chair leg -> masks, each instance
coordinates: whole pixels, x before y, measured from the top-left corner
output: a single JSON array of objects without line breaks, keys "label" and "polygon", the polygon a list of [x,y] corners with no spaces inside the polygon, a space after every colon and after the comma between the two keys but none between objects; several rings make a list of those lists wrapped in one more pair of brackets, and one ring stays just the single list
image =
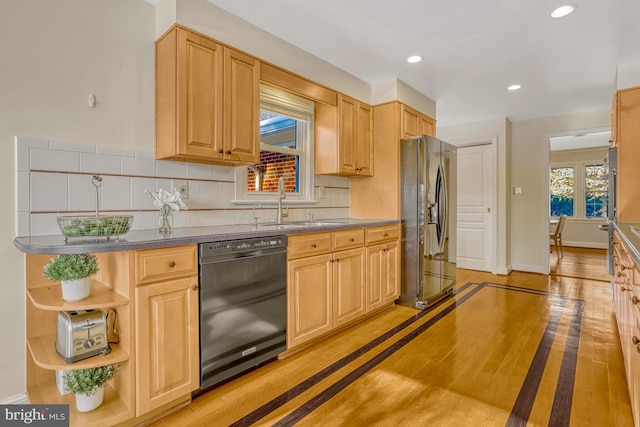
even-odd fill
[{"label": "chair leg", "polygon": [[561,237],[558,238],[559,253],[559,257],[562,258],[563,256],[563,249]]}]

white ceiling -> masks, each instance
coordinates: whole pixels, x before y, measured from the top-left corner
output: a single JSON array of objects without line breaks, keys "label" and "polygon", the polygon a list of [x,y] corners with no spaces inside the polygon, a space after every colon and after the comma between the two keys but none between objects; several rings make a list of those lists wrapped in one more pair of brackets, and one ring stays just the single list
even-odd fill
[{"label": "white ceiling", "polygon": [[[214,4],[369,83],[375,83],[397,78],[436,101],[438,126],[443,126],[506,117],[514,121],[611,107],[617,65],[640,61],[640,0],[574,0],[577,11],[564,19],[552,19],[549,15],[554,8],[570,1],[556,0],[321,0],[207,0]],[[408,64],[405,58],[417,54],[425,59],[417,64]],[[522,90],[510,93],[505,88],[512,83],[522,84]]]}]

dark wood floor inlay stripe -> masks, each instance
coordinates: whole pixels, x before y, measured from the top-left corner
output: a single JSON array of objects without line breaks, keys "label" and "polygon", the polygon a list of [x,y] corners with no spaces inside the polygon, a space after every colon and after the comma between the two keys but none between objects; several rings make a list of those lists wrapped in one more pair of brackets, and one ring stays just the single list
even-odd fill
[{"label": "dark wood floor inlay stripe", "polygon": [[526,426],[533,406],[555,336],[566,302],[566,298],[558,299],[552,310],[544,332],[526,376],[506,424],[507,427],[522,427]]},{"label": "dark wood floor inlay stripe", "polygon": [[401,338],[396,342],[368,361],[341,379],[289,414],[273,425],[279,427],[292,426],[301,420],[366,373],[395,353],[414,339],[423,333],[474,295],[485,286],[481,284],[476,288],[459,298],[454,303],[450,305],[408,334]]},{"label": "dark wood floor inlay stripe", "polygon": [[562,361],[556,390],[549,423],[550,426],[569,426],[575,378],[576,373],[577,361],[584,308],[584,301],[576,301],[572,319],[566,343]]},{"label": "dark wood floor inlay stripe", "polygon": [[[230,427],[240,427],[249,426],[257,422],[281,406],[304,392],[337,371],[348,365],[380,344],[403,330],[407,327],[423,317],[450,299],[450,297],[441,300],[427,309],[420,312],[379,336],[373,340],[337,361],[285,392],[230,425]],[[469,282],[457,289],[456,293],[463,292],[474,284]]]}]

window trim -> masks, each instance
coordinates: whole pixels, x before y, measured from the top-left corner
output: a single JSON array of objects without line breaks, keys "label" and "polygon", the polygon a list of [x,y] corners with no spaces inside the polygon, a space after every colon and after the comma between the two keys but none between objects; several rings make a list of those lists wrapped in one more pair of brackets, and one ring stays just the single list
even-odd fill
[{"label": "window trim", "polygon": [[[550,174],[552,168],[573,167],[574,169],[574,216],[568,216],[567,220],[576,221],[606,221],[608,217],[586,217],[586,166],[592,166],[602,164],[601,160],[592,159],[590,160],[579,160],[568,162],[564,162],[550,163],[548,173],[547,182],[549,183]],[[551,198],[551,189],[549,188],[548,208],[547,211],[550,218],[557,218],[557,216],[552,216],[550,208]]]},{"label": "window trim", "polygon": [[[260,108],[278,113],[303,121],[301,126],[297,126],[297,138],[303,137],[303,147],[297,150],[260,143],[260,150],[278,152],[298,155],[301,150],[304,154],[299,156],[299,192],[286,194],[286,204],[315,204],[319,202],[314,198],[315,177],[314,172],[314,113],[315,105],[314,101],[301,97],[267,85],[261,84],[260,91]],[[264,205],[277,204],[277,194],[272,192],[263,192],[247,191],[247,165],[235,167],[235,199],[232,204],[259,204]]]}]

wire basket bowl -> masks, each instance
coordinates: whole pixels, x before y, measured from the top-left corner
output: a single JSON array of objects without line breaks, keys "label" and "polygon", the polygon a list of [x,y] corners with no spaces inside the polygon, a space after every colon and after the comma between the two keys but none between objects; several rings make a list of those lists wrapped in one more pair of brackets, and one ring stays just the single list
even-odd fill
[{"label": "wire basket bowl", "polygon": [[99,237],[104,236],[108,239],[112,236],[120,236],[125,234],[130,230],[133,220],[133,215],[87,215],[83,216],[60,216],[56,218],[61,231],[66,240],[70,237],[86,237],[84,236]]}]

